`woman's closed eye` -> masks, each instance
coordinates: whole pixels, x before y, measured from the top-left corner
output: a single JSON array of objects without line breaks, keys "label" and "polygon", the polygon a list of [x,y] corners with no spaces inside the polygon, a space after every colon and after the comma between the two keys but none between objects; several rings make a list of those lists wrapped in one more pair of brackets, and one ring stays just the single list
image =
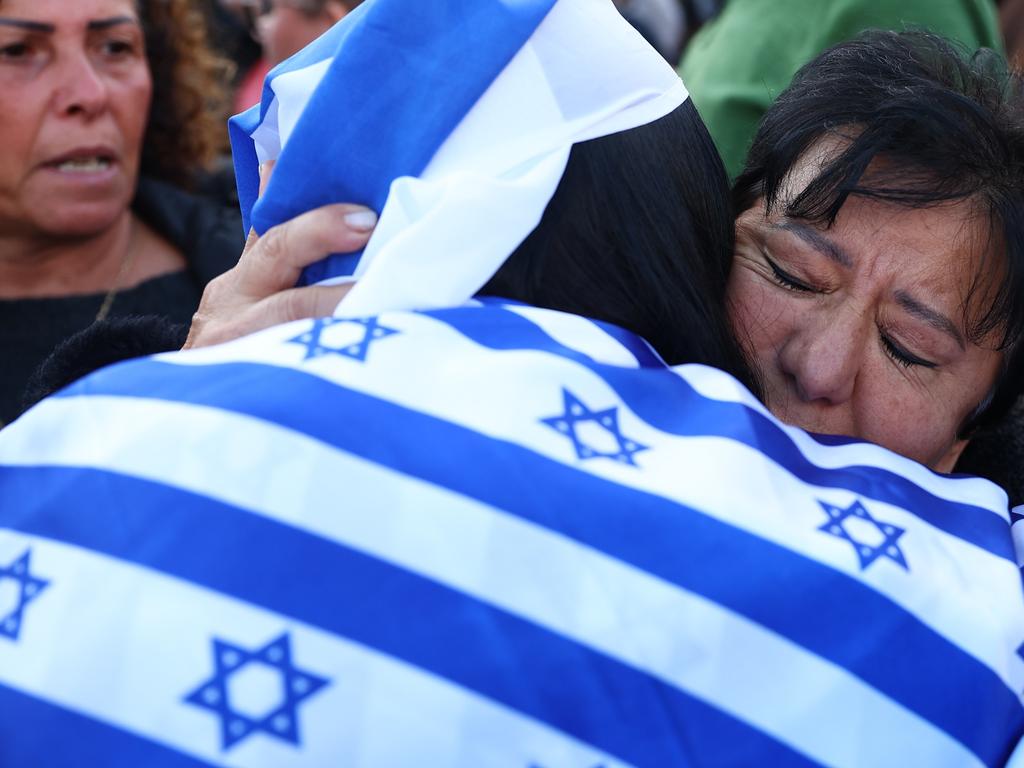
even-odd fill
[{"label": "woman's closed eye", "polygon": [[895,363],[904,368],[910,368],[916,366],[932,369],[937,367],[937,363],[926,360],[907,351],[884,332],[880,332],[880,340],[885,354]]},{"label": "woman's closed eye", "polygon": [[771,270],[774,281],[782,287],[792,291],[798,292],[811,293],[818,292],[818,289],[806,283],[783,270],[769,257],[763,253],[763,258]]}]

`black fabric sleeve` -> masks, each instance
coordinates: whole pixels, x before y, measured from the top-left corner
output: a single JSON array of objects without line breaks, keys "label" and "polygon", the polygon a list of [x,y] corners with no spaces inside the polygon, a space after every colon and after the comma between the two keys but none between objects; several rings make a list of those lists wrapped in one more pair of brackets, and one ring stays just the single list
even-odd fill
[{"label": "black fabric sleeve", "polygon": [[120,317],[97,322],[62,342],[31,376],[25,391],[23,410],[92,372],[108,365],[128,359],[180,349],[187,337],[188,326],[171,322],[162,316],[148,316]]}]

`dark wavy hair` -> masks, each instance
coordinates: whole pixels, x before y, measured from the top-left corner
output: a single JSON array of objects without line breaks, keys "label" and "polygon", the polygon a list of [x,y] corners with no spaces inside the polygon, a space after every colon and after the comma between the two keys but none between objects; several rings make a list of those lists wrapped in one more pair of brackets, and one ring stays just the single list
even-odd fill
[{"label": "dark wavy hair", "polygon": [[944,38],[921,30],[904,32],[870,31],[853,40],[834,46],[803,67],[764,116],[752,144],[744,169],[733,185],[733,204],[739,214],[764,197],[769,212],[777,206],[784,179],[800,158],[823,137],[838,136],[849,142],[794,199],[786,202],[785,216],[831,226],[850,195],[875,199],[894,206],[921,208],[968,200],[989,224],[989,239],[965,306],[970,321],[969,336],[977,342],[994,334],[1004,355],[1002,370],[989,397],[961,427],[961,436],[996,422],[1008,412],[1024,387],[1024,174],[1024,85],[1002,56],[985,48],[973,54]]},{"label": "dark wavy hair", "polygon": [[732,258],[734,234],[726,172],[711,139],[692,102],[688,100],[669,115],[650,124],[574,146],[564,175],[538,226],[480,292],[610,322],[642,336],[670,364],[691,362],[707,364],[730,372],[755,391],[756,384],[728,325],[724,295]]},{"label": "dark wavy hair", "polygon": [[209,42],[206,18],[197,0],[136,0],[145,36],[148,64],[153,78],[153,96],[142,153],[141,172],[186,188],[192,187],[201,173],[211,168],[215,160],[228,150],[226,122],[230,108],[230,85],[233,73],[233,65],[213,52]]}]

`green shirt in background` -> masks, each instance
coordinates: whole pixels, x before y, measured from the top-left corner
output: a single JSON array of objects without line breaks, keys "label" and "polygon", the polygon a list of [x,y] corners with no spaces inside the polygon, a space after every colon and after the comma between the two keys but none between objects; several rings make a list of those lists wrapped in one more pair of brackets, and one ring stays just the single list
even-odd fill
[{"label": "green shirt in background", "polygon": [[731,179],[739,173],[760,118],[778,93],[785,88],[801,66],[831,45],[851,38],[867,28],[901,30],[907,27],[925,28],[965,44],[971,51],[983,46],[1003,51],[995,5],[991,0],[728,0],[721,14],[698,33],[689,45],[679,71],[723,158]]}]

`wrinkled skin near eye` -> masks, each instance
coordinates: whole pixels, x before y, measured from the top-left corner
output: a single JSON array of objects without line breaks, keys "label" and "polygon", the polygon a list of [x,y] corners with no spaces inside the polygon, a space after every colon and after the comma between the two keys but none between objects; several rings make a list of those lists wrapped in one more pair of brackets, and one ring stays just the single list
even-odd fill
[{"label": "wrinkled skin near eye", "polygon": [[[1002,357],[992,343],[971,342],[964,303],[979,268],[985,232],[969,201],[923,209],[900,208],[867,199],[850,197],[832,228],[784,217],[785,199],[767,217],[763,199],[737,218],[737,242],[728,291],[730,313],[737,335],[763,376],[768,406],[780,419],[813,432],[865,438],[941,471],[951,471],[966,443],[958,438],[958,429],[988,395],[996,379]],[[806,160],[793,171],[786,194],[791,196],[812,178],[813,161]]]}]

